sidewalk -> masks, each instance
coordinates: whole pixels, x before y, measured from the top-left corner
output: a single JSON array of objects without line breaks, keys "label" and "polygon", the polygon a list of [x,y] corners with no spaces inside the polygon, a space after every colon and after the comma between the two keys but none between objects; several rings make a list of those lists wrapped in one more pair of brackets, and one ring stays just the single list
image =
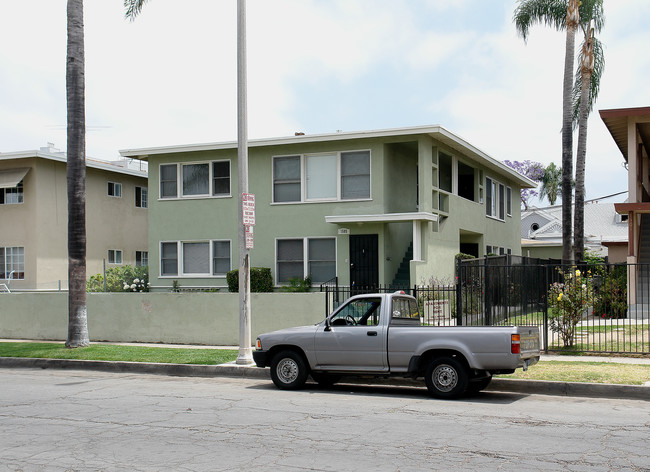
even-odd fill
[{"label": "sidewalk", "polygon": [[[48,368],[78,370],[94,370],[121,373],[141,373],[163,375],[198,377],[234,377],[270,380],[269,368],[260,369],[255,366],[243,366],[232,363],[216,365],[163,364],[151,363],[46,359],[17,358],[0,358],[0,368]],[[650,386],[624,385],[544,381],[494,378],[486,391],[563,396],[641,400],[650,401]],[[540,362],[554,361],[575,362],[600,362],[650,365],[650,358],[543,355]],[[174,348],[227,349],[237,350],[238,346],[173,345],[149,343],[92,343],[96,344],[115,344]],[[423,382],[397,378],[373,380],[372,384],[400,386],[423,386]],[[31,340],[0,339],[0,342],[40,342]],[[344,379],[343,383],[358,383],[353,379]]]}]

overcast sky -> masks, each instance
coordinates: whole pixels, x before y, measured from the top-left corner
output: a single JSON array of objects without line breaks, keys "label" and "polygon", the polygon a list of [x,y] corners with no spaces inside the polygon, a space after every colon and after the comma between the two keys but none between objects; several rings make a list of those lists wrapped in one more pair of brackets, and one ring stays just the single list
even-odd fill
[{"label": "overcast sky", "polygon": [[[540,26],[534,28],[527,43],[518,37],[512,22],[515,0],[247,0],[249,138],[290,136],[299,131],[309,134],[440,124],[498,160],[531,160],[546,163],[561,161],[561,92],[565,34]],[[86,63],[87,156],[108,160],[119,159],[119,149],[236,140],[236,0],[151,0],[135,22],[125,21],[122,0],[85,0]],[[0,1],[0,152],[34,150],[51,142],[65,152],[66,104],[65,100],[66,2],[62,0]],[[600,95],[589,121],[586,191],[589,199],[627,190],[627,175],[621,154],[597,113],[598,109],[650,106],[649,0],[605,0],[606,25],[600,36],[605,48],[606,64]],[[576,48],[583,40],[576,35]]]}]

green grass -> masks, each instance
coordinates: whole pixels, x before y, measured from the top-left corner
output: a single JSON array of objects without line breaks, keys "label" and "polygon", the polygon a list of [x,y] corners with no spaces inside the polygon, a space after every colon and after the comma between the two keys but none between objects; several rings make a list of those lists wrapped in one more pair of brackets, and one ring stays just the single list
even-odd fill
[{"label": "green grass", "polygon": [[650,365],[591,362],[551,361],[543,361],[530,367],[528,371],[518,370],[513,374],[498,376],[500,378],[508,378],[534,380],[598,383],[615,384],[640,385],[650,381]]},{"label": "green grass", "polygon": [[0,357],[20,357],[62,359],[120,361],[163,363],[192,364],[214,365],[233,361],[237,359],[238,351],[234,350],[202,349],[177,348],[100,344],[92,344],[88,347],[69,349],[61,343],[0,342]]}]

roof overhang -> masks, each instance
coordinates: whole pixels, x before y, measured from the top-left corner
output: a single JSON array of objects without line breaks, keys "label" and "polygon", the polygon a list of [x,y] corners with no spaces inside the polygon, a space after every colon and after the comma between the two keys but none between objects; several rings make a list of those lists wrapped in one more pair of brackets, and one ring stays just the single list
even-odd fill
[{"label": "roof overhang", "polygon": [[[468,157],[482,164],[487,168],[507,175],[523,188],[536,188],[538,184],[515,171],[503,163],[491,157],[468,142],[439,125],[422,126],[353,132],[344,132],[259,139],[252,139],[248,141],[248,147],[253,148],[310,143],[328,142],[376,138],[390,138],[411,137],[416,140],[418,135],[427,135]],[[124,157],[129,157],[147,161],[153,155],[220,150],[236,150],[238,146],[236,141],[223,142],[131,149],[119,150],[120,154]]]},{"label": "roof overhang", "polygon": [[616,212],[620,214],[629,214],[630,212],[639,213],[650,213],[650,203],[615,203],[614,206]]},{"label": "roof overhang", "polygon": [[641,140],[646,149],[650,149],[650,107],[637,107],[635,108],[609,109],[599,111],[601,118],[608,129],[621,153],[626,161],[628,160],[628,123],[632,119],[641,138]]},{"label": "roof overhang", "polygon": [[29,172],[30,168],[17,168],[13,169],[0,170],[0,188],[16,188],[23,179],[28,172]]},{"label": "roof overhang", "polygon": [[417,221],[434,222],[438,221],[438,217],[436,214],[425,212],[414,212],[410,213],[398,213],[378,214],[356,215],[338,215],[326,216],[324,220],[328,223],[339,224],[364,223],[383,223],[400,222]]}]

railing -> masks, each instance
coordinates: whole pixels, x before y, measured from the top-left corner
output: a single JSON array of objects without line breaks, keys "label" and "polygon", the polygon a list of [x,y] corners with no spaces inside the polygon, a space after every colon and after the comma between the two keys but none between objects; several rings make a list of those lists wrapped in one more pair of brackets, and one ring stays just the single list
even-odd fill
[{"label": "railing", "polygon": [[[422,325],[435,326],[536,326],[540,328],[542,347],[545,351],[639,354],[650,354],[650,264],[562,264],[558,261],[527,258],[519,256],[498,256],[457,262],[457,284],[436,286],[418,286],[401,289],[417,298]],[[336,278],[321,285],[321,291],[326,293],[326,316],[352,295],[371,292],[392,292],[399,289],[391,286],[369,287],[341,286]]]}]

